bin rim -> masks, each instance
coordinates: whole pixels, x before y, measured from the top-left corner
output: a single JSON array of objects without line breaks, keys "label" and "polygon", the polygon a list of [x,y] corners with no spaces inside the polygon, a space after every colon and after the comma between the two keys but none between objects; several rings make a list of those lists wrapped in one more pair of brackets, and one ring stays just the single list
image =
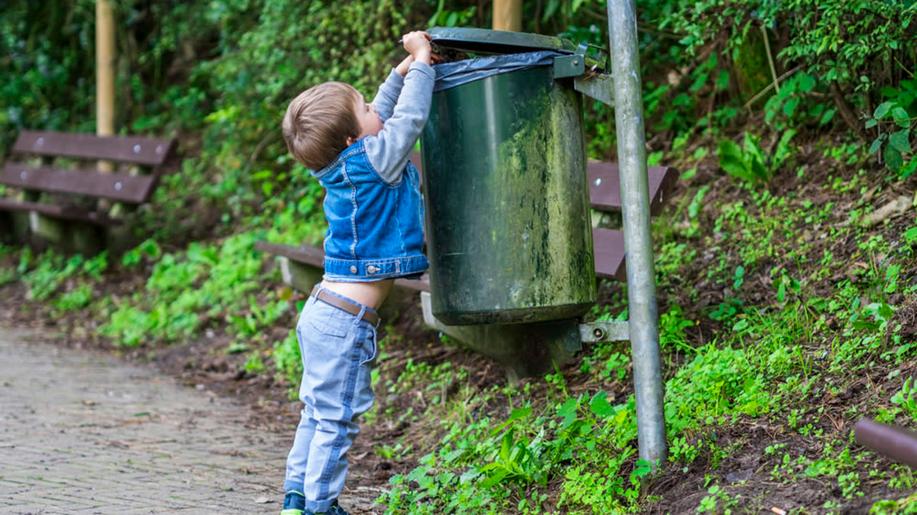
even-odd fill
[{"label": "bin rim", "polygon": [[577,45],[570,41],[561,38],[539,34],[464,27],[433,27],[427,31],[430,35],[433,42],[441,47],[469,52],[480,52],[496,54],[507,54],[545,50],[571,54],[577,52]]},{"label": "bin rim", "polygon": [[556,51],[543,50],[513,54],[507,54],[489,55],[434,65],[433,67],[436,75],[434,86],[434,93],[450,89],[497,75],[539,67],[548,67],[553,65],[555,59],[559,56],[564,55]]}]

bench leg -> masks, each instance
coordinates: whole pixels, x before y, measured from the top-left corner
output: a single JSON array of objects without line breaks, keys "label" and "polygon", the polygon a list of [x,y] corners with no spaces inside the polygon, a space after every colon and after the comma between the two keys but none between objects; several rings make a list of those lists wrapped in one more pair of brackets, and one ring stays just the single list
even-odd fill
[{"label": "bench leg", "polygon": [[104,247],[113,255],[120,256],[140,243],[141,239],[134,234],[134,227],[129,224],[122,224],[105,227],[104,231]]},{"label": "bench leg", "polygon": [[49,243],[56,247],[61,245],[63,241],[67,238],[68,232],[65,228],[62,221],[47,217],[35,212],[28,212],[29,229],[32,235],[39,239]]},{"label": "bench leg", "polygon": [[32,235],[41,243],[45,243],[65,253],[77,253],[87,256],[97,255],[103,248],[103,237],[101,229],[95,225],[81,222],[67,221],[54,219],[32,212],[29,216],[29,225]]},{"label": "bench leg", "polygon": [[114,219],[127,220],[129,223],[123,223],[116,225],[107,226],[104,231],[105,248],[113,255],[119,256],[138,245],[143,239],[135,234],[136,226],[130,222],[134,218],[129,215],[137,210],[136,208],[119,203],[111,206],[101,200],[98,207],[101,212],[107,212],[108,216]]},{"label": "bench leg", "polygon": [[432,306],[429,293],[423,292],[421,297],[424,319],[428,326],[437,330],[456,340],[475,351],[492,358],[506,368],[508,378],[512,381],[525,377],[540,375],[551,371],[555,365],[561,365],[572,357],[582,347],[579,329],[579,321],[575,319],[523,324],[502,324],[451,326],[443,324],[432,315]]},{"label": "bench leg", "polygon": [[102,228],[95,225],[83,223],[74,223],[72,222],[67,224],[68,236],[63,243],[62,248],[67,252],[79,253],[85,256],[93,256],[101,252],[105,247],[105,236]]},{"label": "bench leg", "polygon": [[322,280],[323,273],[322,269],[294,262],[283,256],[278,256],[277,259],[281,271],[283,282],[296,290],[308,293],[311,292],[312,288]]},{"label": "bench leg", "polygon": [[10,244],[16,242],[16,236],[14,230],[13,218],[11,213],[0,211],[0,243]]},{"label": "bench leg", "polygon": [[49,248],[53,248],[65,253],[79,253],[85,256],[95,255],[102,250],[103,236],[99,227],[89,223],[67,221],[51,218],[35,212],[15,212],[11,213],[0,213],[0,239],[7,239],[13,242],[27,244],[41,251]]},{"label": "bench leg", "polygon": [[31,234],[29,226],[29,213],[25,212],[11,212],[9,216],[11,227],[12,240],[18,243],[25,244],[31,243]]}]

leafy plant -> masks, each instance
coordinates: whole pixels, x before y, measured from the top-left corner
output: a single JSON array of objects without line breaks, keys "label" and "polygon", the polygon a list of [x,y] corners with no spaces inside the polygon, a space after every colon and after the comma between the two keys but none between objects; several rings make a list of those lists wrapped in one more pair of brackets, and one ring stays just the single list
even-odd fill
[{"label": "leafy plant", "polygon": [[817,84],[817,77],[804,72],[799,72],[782,82],[776,94],[770,97],[765,105],[765,122],[783,132],[788,127],[796,127],[813,120],[819,128],[831,122],[838,110],[823,101],[812,102],[811,98]]},{"label": "leafy plant", "polygon": [[91,285],[85,283],[72,290],[62,295],[54,301],[54,306],[61,311],[73,311],[81,309],[89,305],[93,299],[93,290]]},{"label": "leafy plant", "polygon": [[902,409],[910,416],[912,420],[917,421],[917,388],[915,388],[912,377],[908,377],[905,381],[902,387],[891,399],[892,403],[899,406]]},{"label": "leafy plant", "polygon": [[302,372],[302,367],[301,354],[295,329],[292,329],[284,339],[274,343],[272,355],[276,370],[291,386],[289,393],[294,399],[299,388]]},{"label": "leafy plant", "polygon": [[790,142],[797,132],[791,128],[782,134],[773,152],[769,154],[761,147],[759,138],[746,131],[742,147],[728,139],[721,140],[718,146],[718,154],[721,168],[731,176],[750,184],[756,184],[767,183],[775,173],[794,152]]},{"label": "leafy plant", "polygon": [[162,250],[155,240],[151,239],[147,239],[134,248],[127,251],[122,257],[122,265],[130,268],[138,265],[145,260],[152,262],[158,261],[162,255]]},{"label": "leafy plant", "polygon": [[889,169],[903,179],[909,177],[917,171],[917,159],[914,159],[914,151],[911,144],[913,127],[917,120],[917,79],[901,81],[901,88],[883,88],[882,93],[888,99],[877,106],[864,125],[868,129],[876,129],[878,135],[873,141],[869,150],[871,154],[877,154]]}]

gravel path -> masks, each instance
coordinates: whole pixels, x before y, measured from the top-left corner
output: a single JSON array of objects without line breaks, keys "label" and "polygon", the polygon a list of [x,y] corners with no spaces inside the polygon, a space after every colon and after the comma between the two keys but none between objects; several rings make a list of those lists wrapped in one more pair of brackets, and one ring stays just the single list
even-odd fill
[{"label": "gravel path", "polygon": [[61,349],[24,332],[0,328],[0,513],[279,513],[278,502],[288,438],[246,428],[247,409],[207,392],[187,388],[149,368],[139,367],[93,351]]}]

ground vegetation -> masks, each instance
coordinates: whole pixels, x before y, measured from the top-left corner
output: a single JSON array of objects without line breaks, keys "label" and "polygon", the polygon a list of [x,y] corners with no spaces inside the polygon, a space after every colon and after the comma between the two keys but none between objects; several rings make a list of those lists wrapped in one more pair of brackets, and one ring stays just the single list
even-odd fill
[{"label": "ground vegetation", "polygon": [[[543,377],[508,384],[496,366],[423,329],[416,307],[387,324],[374,381],[378,399],[357,449],[354,475],[375,491],[377,505],[392,513],[607,513],[640,511],[725,513],[750,511],[916,513],[917,479],[911,470],[854,444],[851,427],[862,416],[917,429],[917,103],[917,8],[911,1],[705,0],[697,2],[637,1],[649,159],[681,170],[675,194],[653,226],[670,455],[657,474],[638,458],[629,347],[620,343],[589,346],[572,362]],[[321,187],[287,155],[278,128],[287,101],[304,87],[326,80],[349,81],[368,96],[399,57],[398,37],[408,29],[427,26],[490,26],[490,2],[439,0],[329,2],[284,0],[118,1],[118,119],[122,132],[176,135],[185,158],[183,168],[165,179],[140,221],[141,243],[123,255],[69,256],[6,242],[0,249],[0,293],[5,321],[57,326],[74,345],[100,346],[158,364],[195,384],[208,383],[263,407],[260,424],[287,432],[293,425],[300,359],[292,328],[304,294],[283,287],[269,257],[254,250],[256,241],[317,244],[322,239]],[[0,14],[0,148],[5,154],[20,129],[94,131],[93,1],[11,1]],[[531,0],[524,2],[525,29],[605,47],[607,32],[604,4],[595,0]],[[613,111],[587,101],[586,130],[590,157],[615,159]],[[626,319],[625,285],[604,281],[590,319]]]}]

